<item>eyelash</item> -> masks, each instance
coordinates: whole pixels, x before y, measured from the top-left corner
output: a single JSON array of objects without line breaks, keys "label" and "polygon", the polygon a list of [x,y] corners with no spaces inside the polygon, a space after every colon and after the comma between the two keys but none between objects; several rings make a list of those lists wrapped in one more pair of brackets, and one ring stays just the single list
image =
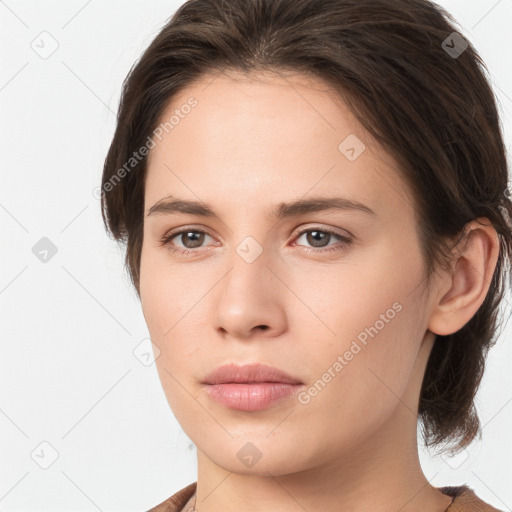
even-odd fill
[{"label": "eyelash", "polygon": [[[308,252],[311,251],[318,253],[337,252],[347,250],[352,243],[353,239],[328,229],[322,229],[315,227],[309,227],[298,232],[294,239],[300,238],[305,233],[317,231],[322,233],[326,233],[339,239],[345,245],[322,248],[299,246],[305,248]],[[162,237],[159,243],[160,246],[165,246],[169,251],[185,256],[193,253],[197,253],[200,248],[194,249],[182,249],[172,246],[171,241],[178,236],[182,234],[191,232],[197,234],[204,234],[212,237],[209,233],[203,230],[190,228],[185,228],[178,231],[172,232],[167,234]]]}]

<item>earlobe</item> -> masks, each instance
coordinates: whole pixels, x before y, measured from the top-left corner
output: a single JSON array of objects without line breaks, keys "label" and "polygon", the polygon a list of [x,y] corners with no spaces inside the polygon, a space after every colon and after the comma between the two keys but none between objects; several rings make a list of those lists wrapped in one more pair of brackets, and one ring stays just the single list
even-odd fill
[{"label": "earlobe", "polygon": [[434,334],[445,335],[453,334],[462,328],[474,315],[484,301],[490,286],[499,254],[499,239],[496,231],[487,218],[480,218],[472,221],[466,225],[465,230],[466,234],[454,250],[454,263],[451,271],[443,274],[439,288],[439,292],[428,327]]}]

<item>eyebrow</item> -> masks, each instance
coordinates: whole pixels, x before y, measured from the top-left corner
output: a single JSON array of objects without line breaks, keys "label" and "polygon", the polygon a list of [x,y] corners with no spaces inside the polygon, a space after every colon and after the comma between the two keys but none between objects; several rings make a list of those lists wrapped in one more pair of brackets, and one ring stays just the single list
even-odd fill
[{"label": "eyebrow", "polygon": [[[302,199],[286,203],[280,203],[268,212],[268,217],[282,219],[327,210],[360,211],[376,217],[378,216],[371,208],[360,202],[351,199],[340,197],[314,197],[309,199]],[[219,217],[211,206],[204,202],[178,199],[172,199],[172,195],[156,202],[148,211],[147,216],[158,214],[168,214],[179,213],[219,219]]]}]

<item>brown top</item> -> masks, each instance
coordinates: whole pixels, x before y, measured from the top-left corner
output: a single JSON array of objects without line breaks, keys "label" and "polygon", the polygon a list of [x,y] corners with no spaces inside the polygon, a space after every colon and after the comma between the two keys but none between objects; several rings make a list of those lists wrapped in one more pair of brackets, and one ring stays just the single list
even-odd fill
[{"label": "brown top", "polygon": [[[497,509],[489,505],[477,497],[473,490],[466,486],[460,486],[456,487],[446,487],[438,488],[442,493],[454,498],[451,504],[444,512],[502,512]],[[189,512],[193,510],[192,508],[193,502],[190,506],[190,509],[186,510],[183,508],[194,494],[196,490],[197,481],[179,491],[160,504],[146,512]]]}]

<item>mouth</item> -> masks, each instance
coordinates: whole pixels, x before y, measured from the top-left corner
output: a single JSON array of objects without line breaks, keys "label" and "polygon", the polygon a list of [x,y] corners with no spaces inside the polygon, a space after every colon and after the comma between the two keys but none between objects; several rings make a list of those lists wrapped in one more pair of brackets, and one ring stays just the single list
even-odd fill
[{"label": "mouth", "polygon": [[254,411],[263,410],[287,398],[294,396],[303,384],[301,381],[274,367],[258,364],[239,366],[232,363],[218,368],[208,375],[202,383],[206,386],[206,390],[209,398],[226,407],[242,411]]}]

